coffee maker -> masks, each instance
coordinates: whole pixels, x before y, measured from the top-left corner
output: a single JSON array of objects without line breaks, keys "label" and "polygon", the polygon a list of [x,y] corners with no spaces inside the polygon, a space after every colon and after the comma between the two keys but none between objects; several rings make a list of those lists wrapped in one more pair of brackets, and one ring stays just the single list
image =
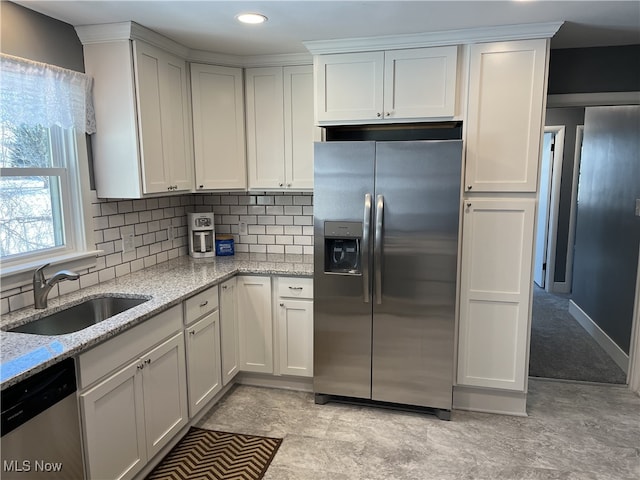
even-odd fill
[{"label": "coffee maker", "polygon": [[213,212],[204,212],[202,213],[188,213],[188,220],[189,246],[189,254],[195,258],[215,257],[215,233],[214,216]]}]

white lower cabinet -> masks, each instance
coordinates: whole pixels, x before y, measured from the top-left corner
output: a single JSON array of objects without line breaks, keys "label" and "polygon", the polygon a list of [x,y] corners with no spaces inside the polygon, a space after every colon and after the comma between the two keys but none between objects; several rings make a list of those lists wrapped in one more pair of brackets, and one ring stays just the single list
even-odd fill
[{"label": "white lower cabinet", "polygon": [[187,359],[189,406],[190,417],[192,417],[202,409],[222,388],[220,364],[220,346],[219,311],[216,310],[186,329]]},{"label": "white lower cabinet", "polygon": [[246,372],[313,377],[313,280],[309,278],[241,276],[237,278],[240,358],[240,370]]},{"label": "white lower cabinet", "polygon": [[221,356],[219,298],[217,286],[213,286],[183,301],[184,309],[187,374],[187,381],[189,404],[189,415],[191,419],[208,404],[222,388],[220,360]]},{"label": "white lower cabinet", "polygon": [[238,294],[239,335],[240,368],[243,371],[261,373],[273,373],[273,354],[271,277],[241,276],[237,278]]},{"label": "white lower cabinet", "polygon": [[86,391],[79,396],[83,419],[87,476],[91,479],[129,479],[134,477],[154,455],[174,437],[188,422],[184,343],[183,333],[179,332]]},{"label": "white lower cabinet", "polygon": [[309,377],[313,377],[313,301],[312,296],[313,290],[312,279],[300,278],[277,278],[277,287],[276,291],[278,306],[276,310],[277,330],[277,337],[278,373],[282,375],[291,375]]},{"label": "white lower cabinet", "polygon": [[240,366],[239,343],[238,307],[237,298],[237,279],[234,277],[220,285],[219,295],[220,307],[220,324],[222,379],[223,386],[226,386],[235,376],[239,372]]},{"label": "white lower cabinet", "polygon": [[527,372],[527,356],[533,247],[532,242],[535,217],[535,199],[479,199],[465,200],[463,227],[463,254],[461,269],[461,291],[457,383],[461,385],[502,389],[516,391],[524,391]]}]

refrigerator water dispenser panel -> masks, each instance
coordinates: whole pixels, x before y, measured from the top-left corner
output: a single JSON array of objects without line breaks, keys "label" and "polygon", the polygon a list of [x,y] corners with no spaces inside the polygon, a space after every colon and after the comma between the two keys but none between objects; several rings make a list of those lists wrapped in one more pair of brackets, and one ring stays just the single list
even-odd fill
[{"label": "refrigerator water dispenser panel", "polygon": [[361,275],[361,256],[360,245],[363,231],[361,222],[350,222],[328,221],[324,225],[325,247],[325,272],[337,274]]}]

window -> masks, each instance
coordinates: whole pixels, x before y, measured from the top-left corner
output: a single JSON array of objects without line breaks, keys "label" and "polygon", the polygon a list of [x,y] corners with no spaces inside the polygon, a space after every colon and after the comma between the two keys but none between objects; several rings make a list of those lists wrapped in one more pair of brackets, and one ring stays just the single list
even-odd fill
[{"label": "window", "polygon": [[90,102],[90,79],[82,74],[1,54],[0,89],[0,257],[4,284],[5,275],[32,269],[34,265],[50,262],[59,263],[88,255],[87,240],[91,221],[86,208],[87,165],[85,132],[93,132],[94,121],[89,114],[93,112]]}]

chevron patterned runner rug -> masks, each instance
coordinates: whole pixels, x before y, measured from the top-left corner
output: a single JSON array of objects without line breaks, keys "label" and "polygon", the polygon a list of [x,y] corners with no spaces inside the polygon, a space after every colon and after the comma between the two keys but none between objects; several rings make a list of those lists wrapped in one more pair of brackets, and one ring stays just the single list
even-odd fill
[{"label": "chevron patterned runner rug", "polygon": [[261,480],[281,444],[282,439],[264,437],[207,430],[192,427],[187,434],[169,453],[145,480],[188,480],[192,479],[205,480]]}]

